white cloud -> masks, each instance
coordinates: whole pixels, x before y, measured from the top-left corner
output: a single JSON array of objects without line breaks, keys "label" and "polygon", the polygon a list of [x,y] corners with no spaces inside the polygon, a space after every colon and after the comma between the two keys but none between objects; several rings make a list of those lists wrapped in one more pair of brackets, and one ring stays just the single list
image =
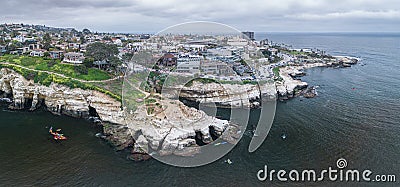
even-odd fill
[{"label": "white cloud", "polygon": [[[325,0],[270,0],[266,1],[252,0],[211,0],[207,1],[203,0],[126,0],[65,0],[61,1],[43,0],[32,1],[28,0],[5,0],[0,7],[0,17],[3,22],[21,22],[66,27],[76,27],[80,29],[87,27],[94,30],[105,31],[151,31],[156,32],[168,26],[183,22],[199,20],[222,22],[245,30],[286,31],[330,31],[337,28],[335,24],[346,30],[354,30],[358,28],[373,31],[377,22],[382,26],[379,30],[386,29],[400,31],[400,4],[395,0],[337,0],[333,1]],[[343,21],[348,23],[344,28]],[[325,24],[328,19],[330,24]]]},{"label": "white cloud", "polygon": [[311,14],[305,13],[297,15],[289,15],[285,17],[304,20],[320,20],[341,19],[383,19],[381,20],[390,19],[400,19],[400,11],[395,10],[381,11],[371,11],[357,10],[353,10],[355,11],[343,12],[337,12],[322,14]]}]

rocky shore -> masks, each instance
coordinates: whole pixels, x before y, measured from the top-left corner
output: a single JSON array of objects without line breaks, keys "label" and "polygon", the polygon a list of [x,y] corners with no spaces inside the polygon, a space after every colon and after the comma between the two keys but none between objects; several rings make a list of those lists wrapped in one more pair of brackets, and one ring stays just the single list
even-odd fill
[{"label": "rocky shore", "polygon": [[334,60],[329,61],[325,63],[320,62],[314,63],[307,63],[302,65],[290,66],[281,67],[279,70],[279,74],[281,79],[276,82],[277,91],[279,100],[286,100],[290,98],[302,95],[306,98],[312,98],[316,96],[316,87],[314,86],[309,87],[308,83],[301,81],[299,78],[307,74],[303,70],[318,67],[327,67],[340,68],[351,67],[351,65],[357,64],[358,60],[357,58],[337,56]]},{"label": "rocky shore", "polygon": [[[118,150],[130,149],[131,153],[128,158],[136,161],[150,158],[149,152],[163,156],[167,155],[192,156],[201,151],[201,145],[209,144],[219,137],[229,143],[235,144],[240,138],[238,126],[228,121],[209,116],[202,111],[185,105],[180,101],[166,97],[161,99],[161,95],[152,95],[158,105],[150,106],[144,103],[134,111],[123,109],[121,103],[101,92],[76,88],[72,89],[65,86],[53,83],[49,86],[43,86],[25,78],[12,70],[4,68],[0,70],[0,96],[3,102],[10,102],[10,109],[25,109],[34,110],[42,106],[46,107],[48,111],[58,115],[62,114],[79,118],[94,119],[98,122],[102,122],[104,132],[99,137],[106,139]],[[178,94],[180,98],[198,103],[209,104],[216,103],[218,107],[258,108],[263,100],[285,100],[300,95],[309,98],[316,96],[315,87],[309,87],[307,83],[297,78],[305,75],[304,69],[315,67],[345,67],[357,63],[357,60],[346,57],[335,57],[342,59],[331,63],[313,63],[301,65],[281,67],[279,71],[280,79],[274,82],[262,81],[258,84],[233,84],[203,83],[195,81],[189,86],[184,86],[168,88],[170,92],[180,92],[171,95]],[[152,107],[150,114],[148,107]]]},{"label": "rocky shore", "polygon": [[324,63],[320,62],[312,63],[307,63],[300,65],[295,65],[280,67],[279,70],[279,77],[276,77],[275,82],[271,82],[259,81],[258,84],[235,84],[213,83],[203,83],[196,81],[190,86],[169,88],[171,90],[180,91],[180,97],[184,99],[198,103],[207,104],[217,103],[219,107],[255,108],[259,107],[261,100],[277,99],[282,101],[301,95],[307,98],[311,98],[316,96],[316,87],[307,85],[309,84],[300,80],[300,78],[306,74],[303,70],[316,67],[330,67],[339,68],[348,67],[357,63],[357,59],[349,57],[335,57],[335,60]]},{"label": "rocky shore", "polygon": [[316,95],[311,95],[308,83],[302,81],[298,78],[305,75],[304,70],[309,68],[318,67],[326,67],[326,64],[320,63],[315,63],[313,64],[309,64],[301,66],[287,66],[279,69],[279,73],[281,78],[281,80],[276,81],[276,86],[279,100],[287,100],[287,99],[302,95],[306,96],[306,94],[308,98],[312,98],[310,96],[314,97]]}]

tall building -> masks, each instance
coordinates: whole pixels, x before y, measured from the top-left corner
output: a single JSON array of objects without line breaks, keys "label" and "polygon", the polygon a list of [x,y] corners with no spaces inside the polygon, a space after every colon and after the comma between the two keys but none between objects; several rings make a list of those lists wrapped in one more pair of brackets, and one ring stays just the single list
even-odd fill
[{"label": "tall building", "polygon": [[254,32],[246,31],[241,33],[246,36],[251,40],[254,40]]}]

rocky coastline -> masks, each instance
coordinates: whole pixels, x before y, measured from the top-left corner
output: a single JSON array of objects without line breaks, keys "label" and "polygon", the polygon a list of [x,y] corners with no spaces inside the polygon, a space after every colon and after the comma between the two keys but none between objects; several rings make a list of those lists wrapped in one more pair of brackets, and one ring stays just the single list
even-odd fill
[{"label": "rocky coastline", "polygon": [[[208,144],[219,137],[229,143],[235,144],[239,139],[239,127],[229,121],[216,118],[208,115],[202,111],[185,105],[181,101],[168,98],[158,99],[157,101],[162,107],[158,108],[149,114],[145,104],[139,106],[138,110],[132,111],[125,110],[120,102],[101,92],[76,88],[72,89],[65,86],[53,83],[49,86],[45,86],[35,83],[12,70],[3,67],[0,71],[0,97],[2,101],[10,103],[9,108],[17,110],[28,109],[32,111],[40,107],[44,107],[53,114],[60,115],[66,115],[79,118],[90,119],[100,123],[103,127],[103,132],[98,136],[108,141],[118,150],[129,150],[131,154],[127,158],[137,161],[144,160],[151,158],[149,154],[156,152],[161,156],[167,155],[192,156],[200,152],[201,145]],[[263,100],[286,100],[301,95],[307,98],[316,97],[316,88],[298,79],[305,75],[304,69],[316,67],[348,67],[358,62],[352,58],[344,57],[336,63],[315,63],[293,66],[287,66],[279,68],[280,79],[274,82],[263,82],[259,84],[226,84],[193,82],[192,85],[169,89],[173,91],[180,90],[179,97],[189,101],[206,104],[218,103],[218,107],[258,108]]]},{"label": "rocky coastline", "polygon": [[189,86],[185,86],[168,88],[170,90],[180,91],[180,97],[186,100],[207,105],[207,104],[212,105],[213,103],[217,103],[218,107],[249,108],[256,108],[260,107],[261,100],[272,100],[276,99],[282,101],[295,97],[302,96],[306,98],[314,98],[317,94],[315,86],[309,86],[307,82],[302,81],[300,78],[306,75],[304,70],[316,67],[321,67],[342,68],[349,67],[357,63],[359,60],[351,57],[335,57],[337,60],[326,63],[317,62],[315,63],[307,63],[300,65],[295,65],[280,67],[279,70],[279,77],[275,77],[275,82],[270,82],[260,81],[256,84],[235,84],[213,83],[202,83],[197,81]]}]

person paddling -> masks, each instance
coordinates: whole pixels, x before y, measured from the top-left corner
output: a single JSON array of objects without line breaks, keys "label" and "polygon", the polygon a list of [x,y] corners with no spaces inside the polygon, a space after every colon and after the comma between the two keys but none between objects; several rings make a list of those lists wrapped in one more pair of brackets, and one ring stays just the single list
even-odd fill
[{"label": "person paddling", "polygon": [[56,140],[64,140],[68,139],[64,136],[62,135],[64,134],[58,133],[62,130],[61,129],[57,129],[56,132],[53,132],[52,127],[50,127],[49,132],[52,136],[53,134],[53,138]]}]

